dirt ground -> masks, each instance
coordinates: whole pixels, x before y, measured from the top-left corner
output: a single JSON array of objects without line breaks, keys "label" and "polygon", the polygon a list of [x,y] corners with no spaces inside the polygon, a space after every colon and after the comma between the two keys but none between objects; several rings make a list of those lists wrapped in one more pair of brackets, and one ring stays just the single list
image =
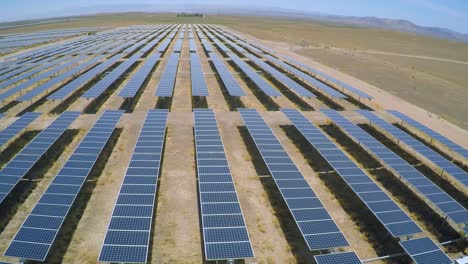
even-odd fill
[{"label": "dirt ground", "polygon": [[[203,259],[199,212],[193,136],[193,125],[188,38],[186,33],[175,86],[171,112],[168,119],[168,126],[157,198],[154,231],[152,235],[151,263],[202,263]],[[200,57],[210,96],[206,97],[208,106],[215,111],[226,153],[254,249],[256,257],[245,263],[297,263],[291,244],[287,238],[261,179],[267,175],[258,175],[239,129],[243,124],[238,113],[229,111],[229,106],[223,95],[219,84],[199,41],[196,37]],[[155,108],[157,98],[153,95],[165,68],[169,51],[161,59],[144,90],[133,112],[125,114],[119,124],[122,132],[89,200],[74,233],[69,246],[63,258],[63,263],[96,263],[108,223],[129,161],[147,110]],[[284,115],[276,111],[266,111],[265,107],[235,70],[224,61],[247,94],[241,101],[246,107],[256,108],[262,115],[349,241],[352,246],[339,250],[356,251],[362,260],[377,257],[377,253],[368,239],[358,231],[356,224],[311,166],[280,126],[290,124]],[[370,103],[378,109],[393,109],[398,105],[398,110],[423,123],[463,146],[468,147],[468,131],[425,109],[380,88],[334,69],[309,58],[305,50],[297,52],[291,51],[289,43],[266,41],[233,29],[228,29],[274,49],[281,53],[318,69],[361,89],[375,98]],[[122,101],[116,96],[126,82],[124,81],[106,101],[98,114],[82,115],[71,127],[81,131],[39,182],[29,197],[23,202],[0,236],[0,252],[4,252],[13,237],[48,185],[92,124],[105,109],[118,109]],[[27,128],[44,129],[56,116],[45,113]],[[307,118],[316,124],[327,123],[326,116],[316,111],[303,111]],[[358,107],[346,101],[344,114],[357,123],[363,123],[364,119],[352,113]],[[272,99],[281,107],[298,108],[293,100],[284,96]],[[317,98],[304,100],[316,109],[329,107]],[[0,131],[17,118],[7,111],[8,116],[0,120]],[[88,101],[78,100],[71,105],[69,109],[84,109]],[[51,109],[47,106],[55,102],[46,102],[40,109]],[[28,106],[16,106],[14,112],[18,112]],[[0,260],[11,261],[16,260],[1,256]],[[323,58],[330,59],[333,55],[322,54]],[[393,121],[388,115],[382,115],[386,120]],[[371,56],[391,56],[386,53]],[[417,56],[429,56],[424,52]],[[171,52],[175,40],[169,48]],[[220,53],[214,49],[220,58]]]}]

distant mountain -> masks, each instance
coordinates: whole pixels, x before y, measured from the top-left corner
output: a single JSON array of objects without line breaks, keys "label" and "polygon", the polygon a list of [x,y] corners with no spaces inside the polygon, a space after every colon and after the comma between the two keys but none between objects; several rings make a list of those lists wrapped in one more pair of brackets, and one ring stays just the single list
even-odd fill
[{"label": "distant mountain", "polygon": [[226,5],[207,5],[193,4],[189,5],[177,4],[178,0],[173,0],[171,4],[134,4],[100,5],[87,6],[62,10],[58,10],[44,14],[37,14],[36,18],[43,18],[50,17],[51,13],[58,14],[62,17],[108,13],[135,12],[157,12],[161,13],[184,12],[198,12],[206,14],[245,15],[272,17],[307,20],[360,27],[368,27],[385,29],[418,34],[464,42],[468,43],[468,34],[459,33],[448,29],[435,27],[428,27],[417,25],[409,21],[374,17],[364,17],[342,16],[333,15],[316,12],[306,12],[290,9],[260,6],[246,7],[234,7]]}]

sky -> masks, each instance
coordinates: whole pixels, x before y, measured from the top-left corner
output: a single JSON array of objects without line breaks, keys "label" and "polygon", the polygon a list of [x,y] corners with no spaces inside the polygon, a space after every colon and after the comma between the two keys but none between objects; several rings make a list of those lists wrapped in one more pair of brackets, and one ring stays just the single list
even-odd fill
[{"label": "sky", "polygon": [[[139,4],[150,4],[156,6],[169,3],[177,5],[191,4],[216,5],[226,5],[240,7],[247,7],[253,3],[257,6],[282,8],[305,11],[318,12],[326,14],[354,16],[374,16],[383,18],[404,19],[423,26],[443,27],[463,33],[468,34],[468,0],[328,0],[324,1],[314,0],[255,0],[237,0],[228,2],[209,0],[138,0],[0,0],[0,22],[59,16],[73,10],[87,10],[86,12],[93,12],[85,8],[100,5],[125,5],[130,9],[130,5]],[[131,12],[140,10],[127,10]]]}]

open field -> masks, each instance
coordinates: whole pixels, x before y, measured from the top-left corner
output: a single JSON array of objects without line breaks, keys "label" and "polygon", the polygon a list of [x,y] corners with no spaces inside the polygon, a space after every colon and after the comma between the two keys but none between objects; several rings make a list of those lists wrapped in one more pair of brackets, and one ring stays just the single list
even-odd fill
[{"label": "open field", "polygon": [[[103,245],[132,249],[128,251],[115,250],[115,257],[143,256],[150,263],[214,263],[213,252],[221,255],[221,263],[234,258],[236,263],[316,263],[314,257],[335,252],[355,252],[363,261],[394,254],[391,258],[375,259],[369,263],[413,263],[398,242],[426,238],[437,244],[448,241],[441,249],[453,260],[467,253],[468,191],[465,178],[468,173],[468,156],[389,114],[385,109],[397,109],[453,141],[462,148],[468,148],[467,74],[468,48],[464,44],[380,30],[333,26],[299,21],[236,17],[176,18],[172,15],[136,14],[86,16],[77,21],[12,29],[6,32],[101,26],[119,27],[87,36],[28,50],[32,55],[22,57],[20,52],[3,61],[0,57],[1,99],[0,133],[29,111],[41,112],[40,116],[7,140],[0,150],[0,193],[7,193],[4,181],[12,172],[10,166],[23,166],[15,155],[65,111],[81,112],[32,167],[20,175],[22,179],[0,203],[0,261],[18,262],[20,253],[45,254],[38,247],[51,243],[44,256],[46,263],[95,263],[101,255]],[[355,110],[369,110],[421,141],[427,156],[406,141],[401,140]],[[357,129],[376,141],[359,140],[339,122],[321,110],[336,110]],[[58,206],[70,206],[63,217],[63,225],[54,229],[50,214],[63,210],[33,211],[36,205]],[[59,178],[77,178],[90,161],[66,162],[74,155],[94,157],[93,164],[85,174],[81,183],[56,183]],[[102,122],[90,137],[87,133],[109,110],[118,110],[119,120]],[[213,127],[202,114],[194,118],[194,108],[213,109],[217,127]],[[362,95],[311,71],[307,67],[322,71],[358,89]],[[167,124],[162,116],[153,124],[144,123],[148,110],[167,111]],[[370,147],[379,144],[398,158],[396,163],[386,160]],[[298,109],[304,119],[297,119],[280,112],[281,108]],[[17,252],[6,251],[13,240],[17,243],[29,243],[30,251],[21,246]],[[249,125],[249,120],[256,114],[244,112],[238,108],[255,109],[263,119]],[[66,79],[40,90],[44,85],[79,68],[84,67]],[[452,209],[432,199],[432,195],[447,195]],[[47,221],[37,221],[46,228],[36,228],[29,217],[47,217]],[[45,230],[42,236],[20,236],[35,229]],[[25,76],[36,70],[34,74],[9,85],[4,84],[17,76]],[[193,96],[197,89],[205,89],[209,96]],[[446,161],[441,165],[427,157],[435,156]],[[22,88],[6,97],[4,92],[17,87]],[[136,89],[131,96],[120,96],[130,88]],[[224,250],[208,250],[220,244],[226,244]],[[24,70],[6,78],[18,66]],[[203,81],[201,86],[192,87],[194,79]],[[270,54],[258,43],[277,51]],[[407,171],[424,179],[406,177]],[[241,252],[234,249],[239,243],[245,246]],[[279,94],[270,96],[265,86]],[[116,223],[124,218],[130,220],[120,226]],[[48,98],[59,92],[64,93],[56,99]],[[145,135],[138,134],[144,126],[148,130]],[[198,59],[201,70],[191,64]],[[108,135],[103,142],[96,140],[104,134]],[[157,96],[165,88],[170,94]],[[49,233],[57,231],[57,236],[50,239]],[[223,221],[207,220],[226,216]],[[31,255],[23,257],[33,264]],[[150,206],[151,211],[136,211]],[[147,246],[145,253],[135,251]],[[126,210],[115,209],[126,204]],[[67,203],[74,194],[76,199]]]}]

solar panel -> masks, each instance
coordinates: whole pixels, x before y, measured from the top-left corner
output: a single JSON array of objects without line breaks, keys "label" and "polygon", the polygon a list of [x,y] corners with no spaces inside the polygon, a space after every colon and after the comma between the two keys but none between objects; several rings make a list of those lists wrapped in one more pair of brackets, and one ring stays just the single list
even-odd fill
[{"label": "solar panel", "polygon": [[180,53],[182,49],[183,39],[177,39],[173,49],[173,52]]},{"label": "solar panel", "polygon": [[[141,130],[123,181],[120,190],[106,233],[98,261],[105,262],[146,263],[148,255],[153,213],[162,154],[164,143],[168,112],[167,110],[160,109],[156,110],[150,110],[147,114],[145,121]],[[135,228],[128,228],[125,223],[135,222]],[[139,148],[142,144],[146,148]]]},{"label": "solar panel", "polygon": [[155,95],[161,97],[172,97],[173,92],[176,79],[179,62],[180,53],[172,53],[169,58],[164,71],[162,75],[159,83],[156,90]]},{"label": "solar panel", "polygon": [[321,77],[327,81],[329,81],[338,85],[344,88],[345,89],[350,91],[362,98],[367,99],[373,99],[373,97],[358,89],[346,83],[331,76],[302,63],[297,62],[290,58],[287,58],[291,64],[298,65],[302,68],[315,75]]},{"label": "solar panel", "polygon": [[391,113],[394,116],[400,119],[411,126],[414,127],[423,132],[432,138],[432,139],[437,141],[445,145],[453,151],[459,154],[465,158],[468,158],[468,150],[452,141],[444,136],[424,125],[413,119],[398,111],[394,110],[388,110],[387,112]]},{"label": "solar panel", "polygon": [[307,182],[302,174],[291,159],[269,127],[256,110],[250,109],[238,109],[239,112],[250,134],[281,194],[301,233],[308,246],[309,250],[322,250],[340,247],[349,246],[348,242],[321,202]]},{"label": "solar panel", "polygon": [[209,95],[208,90],[204,76],[203,70],[198,53],[190,53],[191,80],[192,90],[192,96],[207,96]]},{"label": "solar panel", "polygon": [[316,264],[362,264],[362,262],[356,254],[355,252],[344,252],[342,253],[334,253],[322,255],[318,255],[314,256],[314,257]]},{"label": "solar panel", "polygon": [[327,85],[321,82],[307,74],[278,59],[273,57],[273,56],[266,54],[264,54],[265,57],[274,63],[286,70],[290,72],[299,78],[302,79],[311,84],[319,90],[324,93],[329,95],[330,96],[341,99],[347,98],[346,96]]},{"label": "solar panel", "polygon": [[439,209],[439,214],[450,219],[456,224],[468,223],[468,211],[460,204],[441,189],[429,179],[389,149],[358,126],[348,120],[334,110],[322,110],[323,113],[342,129],[342,130],[353,138],[371,154],[377,157],[393,171],[398,173],[401,179],[419,192],[421,196],[425,197],[424,201],[429,201]]},{"label": "solar panel", "polygon": [[119,97],[128,98],[133,98],[137,93],[140,89],[147,78],[155,66],[160,57],[161,53],[154,53],[150,56],[149,56],[145,62],[137,71],[120,92],[118,95]]},{"label": "solar panel", "polygon": [[233,53],[229,52],[230,53],[227,53],[230,58],[249,78],[251,80],[267,95],[270,96],[282,96],[282,94],[274,88],[255,71],[244,61],[238,57],[238,56]]},{"label": "solar panel", "polygon": [[363,110],[358,110],[358,113],[367,118],[371,123],[371,124],[381,128],[394,137],[400,142],[401,142],[408,146],[438,167],[442,170],[442,173],[449,174],[456,180],[466,187],[468,186],[468,173],[463,170],[441,155],[425,145],[402,130],[391,124],[379,117],[371,111]]},{"label": "solar panel", "polygon": [[47,97],[47,100],[57,100],[61,99],[62,100],[68,97],[72,93],[108,69],[126,55],[123,53],[119,53],[121,54],[117,54],[103,62],[89,71],[83,74],[58,90],[51,95]]},{"label": "solar panel", "polygon": [[210,53],[210,57],[212,62],[216,69],[221,79],[221,80],[231,96],[246,96],[246,94],[232,74],[220,58],[214,53]]},{"label": "solar panel", "polygon": [[190,38],[189,41],[189,51],[192,52],[197,52],[197,46],[195,40],[196,39]]},{"label": "solar panel", "polygon": [[[16,86],[9,89],[0,95],[0,101],[2,101],[15,94],[22,91],[44,79],[49,78],[70,66],[77,63],[81,61],[86,57],[82,56],[79,57],[61,65],[56,65],[52,67],[47,71],[37,75],[34,77]],[[69,59],[71,58],[67,56],[66,55],[64,61],[65,59]]]},{"label": "solar panel", "polygon": [[68,78],[70,78],[87,70],[103,59],[106,56],[100,55],[92,59],[80,64],[76,67],[73,68],[66,72],[61,74],[50,80],[40,85],[28,92],[22,96],[17,98],[16,101],[28,101],[32,100],[39,95],[48,89],[52,88],[55,85],[59,84],[63,82]]},{"label": "solar panel", "polygon": [[116,68],[97,83],[81,96],[81,98],[85,98],[90,99],[99,97],[100,95],[114,83],[128,70],[140,59],[143,54],[144,53],[138,52],[132,56],[128,59],[123,62]]},{"label": "solar panel", "polygon": [[[330,165],[335,169],[336,173],[340,176],[367,207],[377,218],[393,237],[398,237],[410,235],[422,232],[421,228],[382,190],[379,186],[334,143],[317,127],[305,118],[299,111],[291,109],[282,109],[282,111],[292,122],[299,131]],[[400,217],[385,217],[389,215],[397,215]],[[338,160],[335,156],[339,156]]]},{"label": "solar panel", "polygon": [[416,264],[453,264],[452,260],[441,250],[439,246],[434,243],[430,238],[425,237],[423,238],[415,239],[403,241],[399,242],[405,251],[411,258]]},{"label": "solar panel", "polygon": [[36,163],[66,130],[69,125],[79,116],[80,112],[69,112],[67,111],[60,115],[54,122],[41,132],[31,141],[11,160],[0,170],[0,203],[2,203],[7,196],[21,179],[21,178],[27,174]]},{"label": "solar panel", "polygon": [[304,97],[312,98],[316,97],[315,95],[282,73],[266,63],[260,59],[250,54],[246,54],[247,57],[254,63],[265,71],[272,75],[273,77],[282,83],[287,87],[299,95],[299,96]]},{"label": "solar panel", "polygon": [[[22,131],[31,123],[41,115],[41,113],[35,112],[29,112],[24,114],[18,119],[0,132],[0,147],[1,147],[5,146],[7,142],[9,142],[12,138],[16,136]],[[0,118],[2,117],[0,114]]]},{"label": "solar panel", "polygon": [[[196,153],[198,184],[200,207],[202,221],[203,237],[205,254],[206,260],[220,260],[253,258],[254,255],[235,187],[225,154],[215,115],[213,111],[209,109],[194,109],[194,126]],[[217,158],[205,156],[206,155],[216,154]],[[222,171],[219,175],[216,171]],[[225,190],[215,188],[221,187]]]},{"label": "solar panel", "polygon": [[[80,191],[81,187],[88,176],[110,137],[123,112],[118,110],[109,110],[105,111],[79,144],[53,180],[31,212],[15,236],[4,255],[7,256],[40,261],[44,261],[68,213]],[[76,181],[74,184],[66,183],[68,178]],[[84,156],[89,162],[80,161]]]}]

